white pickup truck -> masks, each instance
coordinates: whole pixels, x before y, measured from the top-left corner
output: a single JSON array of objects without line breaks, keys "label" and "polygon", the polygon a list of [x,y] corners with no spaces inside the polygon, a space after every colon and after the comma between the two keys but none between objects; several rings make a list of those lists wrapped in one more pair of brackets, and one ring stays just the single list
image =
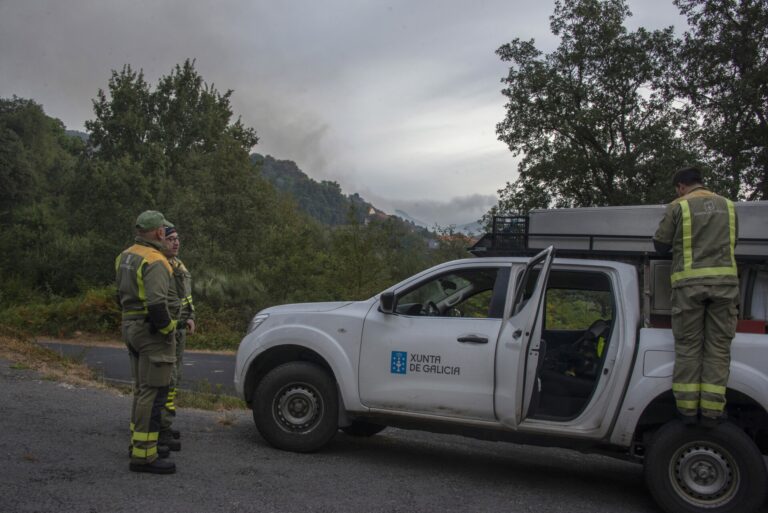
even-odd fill
[{"label": "white pickup truck", "polygon": [[[417,274],[364,301],[283,305],[263,310],[255,316],[236,356],[235,387],[253,410],[254,421],[263,438],[277,448],[303,452],[320,450],[341,429],[352,435],[371,436],[387,425],[605,454],[644,464],[647,485],[658,503],[668,512],[756,512],[766,498],[766,466],[763,455],[768,453],[768,343],[765,317],[747,325],[753,333],[738,332],[733,344],[731,373],[727,393],[728,421],[712,428],[678,422],[671,387],[674,354],[672,333],[667,327],[652,327],[642,310],[649,281],[638,266],[611,260],[553,258],[552,246],[531,257],[487,257],[447,262]],[[751,312],[764,312],[768,279],[763,263],[740,266],[743,292]],[[754,316],[742,311],[745,322]]]}]

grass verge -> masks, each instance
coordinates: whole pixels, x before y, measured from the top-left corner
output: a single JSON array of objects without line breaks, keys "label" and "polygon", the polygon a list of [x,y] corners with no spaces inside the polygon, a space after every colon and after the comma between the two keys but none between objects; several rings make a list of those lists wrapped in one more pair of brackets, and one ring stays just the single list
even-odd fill
[{"label": "grass verge", "polygon": [[[11,362],[11,370],[33,370],[41,374],[42,379],[62,382],[75,385],[94,387],[113,390],[125,395],[131,394],[131,386],[109,384],[99,373],[91,369],[76,358],[68,358],[38,344],[28,335],[13,327],[0,325],[0,357]],[[177,406],[181,408],[194,408],[204,410],[223,412],[223,417],[218,420],[225,425],[231,424],[231,418],[227,416],[226,411],[247,408],[245,402],[237,398],[223,394],[220,386],[213,386],[206,381],[195,385],[194,390],[179,390],[177,397]]]},{"label": "grass verge", "polygon": [[[121,313],[115,301],[115,287],[111,286],[91,289],[77,296],[65,298],[58,297],[30,299],[27,303],[15,305],[6,305],[0,309],[0,324],[18,331],[50,336],[59,338],[76,336],[81,333],[86,333],[120,339]],[[236,308],[221,308],[216,311],[204,303],[197,308],[198,324],[196,333],[187,337],[187,345],[188,349],[217,350],[236,350],[250,319]]]},{"label": "grass verge", "polygon": [[87,385],[106,389],[106,384],[90,369],[85,365],[73,359],[67,358],[37,344],[31,337],[17,329],[6,326],[0,324],[0,357],[12,362],[11,368],[17,370],[33,370],[40,373],[43,379],[59,381],[75,385]]}]

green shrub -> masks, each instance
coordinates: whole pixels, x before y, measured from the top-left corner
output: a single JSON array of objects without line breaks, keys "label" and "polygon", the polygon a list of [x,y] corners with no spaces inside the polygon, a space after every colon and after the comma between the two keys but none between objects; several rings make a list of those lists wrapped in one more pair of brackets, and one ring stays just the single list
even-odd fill
[{"label": "green shrub", "polygon": [[32,333],[56,336],[70,336],[79,331],[100,334],[119,335],[120,313],[115,300],[115,290],[113,286],[89,290],[80,296],[69,298],[52,298],[46,301],[37,301],[10,307],[0,312],[0,322]]},{"label": "green shrub", "polygon": [[200,305],[196,304],[197,329],[195,334],[187,336],[186,348],[193,349],[224,350],[236,350],[246,330],[250,317],[246,319],[240,311],[234,308],[214,310],[205,303]]},{"label": "green shrub", "polygon": [[[0,311],[0,323],[36,335],[44,335],[60,337],[69,337],[78,332],[108,336],[112,338],[119,338],[121,318],[120,311],[115,300],[115,287],[109,287],[91,289],[76,297],[62,298],[51,296],[45,300],[40,294],[29,302],[7,307]],[[215,309],[206,302],[197,305],[198,329],[195,334],[187,337],[187,347],[191,349],[236,350],[239,343],[255,310],[233,307],[222,307]]]}]

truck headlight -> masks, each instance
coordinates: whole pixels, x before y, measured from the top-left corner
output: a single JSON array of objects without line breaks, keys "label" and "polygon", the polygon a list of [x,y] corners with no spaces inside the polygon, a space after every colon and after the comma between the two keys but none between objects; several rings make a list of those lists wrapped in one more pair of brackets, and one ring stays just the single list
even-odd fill
[{"label": "truck headlight", "polygon": [[259,327],[269,316],[269,314],[257,314],[251,321],[248,327],[247,334],[249,334]]}]

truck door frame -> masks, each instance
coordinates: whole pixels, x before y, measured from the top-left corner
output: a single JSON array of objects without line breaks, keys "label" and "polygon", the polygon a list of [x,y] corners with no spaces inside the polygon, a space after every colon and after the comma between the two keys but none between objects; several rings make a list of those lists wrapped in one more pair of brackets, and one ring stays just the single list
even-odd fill
[{"label": "truck door frame", "polygon": [[[494,404],[496,417],[502,424],[512,427],[518,426],[527,415],[537,386],[537,371],[541,349],[541,323],[544,294],[554,256],[554,246],[549,246],[526,262],[524,273],[511,272],[507,302],[496,352],[496,377],[494,389]],[[525,285],[531,274],[537,266],[541,266],[536,280],[536,284],[529,298],[525,299]]]}]

